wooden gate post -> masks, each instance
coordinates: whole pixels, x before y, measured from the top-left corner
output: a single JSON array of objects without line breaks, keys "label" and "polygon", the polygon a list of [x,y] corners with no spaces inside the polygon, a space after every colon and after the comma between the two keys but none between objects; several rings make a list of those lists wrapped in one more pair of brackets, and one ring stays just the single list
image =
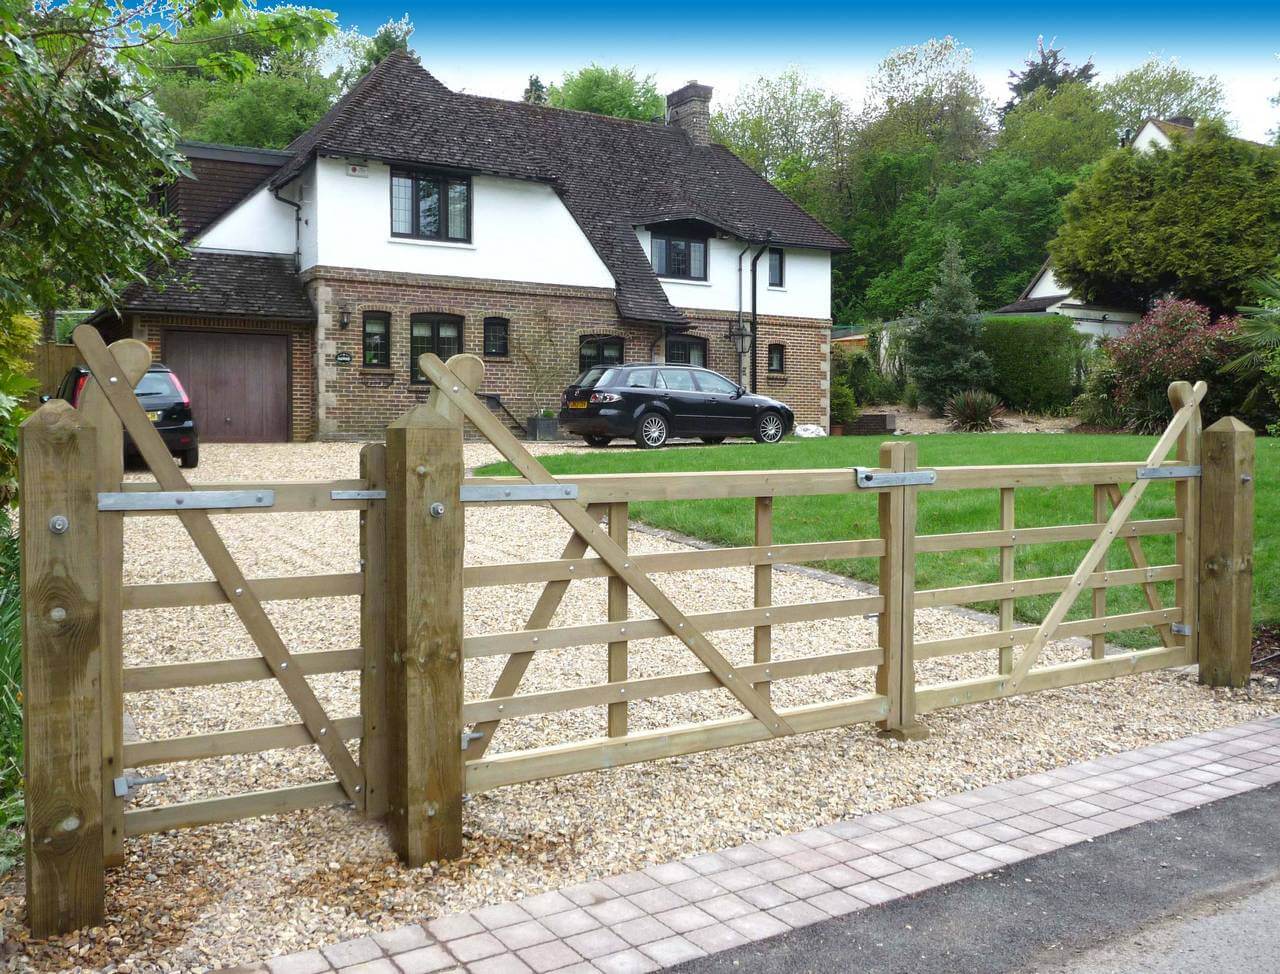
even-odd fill
[{"label": "wooden gate post", "polygon": [[60,399],[45,404],[22,424],[20,437],[21,569],[23,628],[23,694],[25,757],[26,869],[28,921],[34,936],[41,938],[100,923],[104,912],[104,845],[103,841],[101,656],[99,624],[102,613],[96,495],[96,430],[82,414]]},{"label": "wooden gate post", "polygon": [[1233,417],[1224,417],[1207,428],[1202,435],[1200,508],[1199,607],[1199,680],[1211,686],[1244,687],[1250,674],[1252,633],[1251,614],[1254,514],[1254,431]]},{"label": "wooden gate post", "polygon": [[[928,736],[928,729],[917,721],[915,702],[914,641],[915,545],[918,487],[892,487],[879,494],[879,520],[886,551],[880,562],[879,589],[885,603],[879,618],[879,640],[885,659],[876,673],[876,693],[889,696],[889,713],[880,725],[882,735],[901,740],[921,740]],[[900,441],[881,444],[880,465],[897,473],[917,469],[916,443]]]},{"label": "wooden gate post", "polygon": [[[361,599],[361,645],[362,649],[361,696],[362,733],[360,747],[360,764],[365,776],[365,815],[370,818],[381,818],[388,810],[387,763],[387,676],[391,668],[387,642],[387,506],[385,500],[371,500],[366,511],[360,515],[360,554],[363,589]],[[365,445],[360,454],[360,476],[372,491],[386,490],[386,447],[380,443]]]},{"label": "wooden gate post", "polygon": [[387,640],[393,666],[387,675],[388,825],[393,847],[409,866],[461,856],[464,765],[462,742],[463,668],[463,557],[465,522],[460,490],[464,471],[461,417],[435,392],[428,403],[416,407],[386,428],[388,625]]}]

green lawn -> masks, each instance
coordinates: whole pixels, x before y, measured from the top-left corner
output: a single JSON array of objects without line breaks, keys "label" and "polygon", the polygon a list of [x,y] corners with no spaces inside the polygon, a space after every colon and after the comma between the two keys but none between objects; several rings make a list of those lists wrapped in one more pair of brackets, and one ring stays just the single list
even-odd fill
[{"label": "green lawn", "polygon": [[[543,457],[546,467],[555,474],[848,467],[876,465],[881,437],[844,437],[806,440],[791,439],[777,445],[678,446],[657,451],[643,451],[627,447]],[[918,442],[920,467],[938,466],[1144,460],[1155,438],[1138,436],[1056,434],[951,434],[904,438]],[[784,543],[866,538],[878,535],[875,495],[854,494],[778,498],[774,510],[774,541]],[[1255,622],[1280,620],[1280,441],[1260,437],[1257,442],[1254,608]],[[724,545],[753,544],[752,502],[748,499],[633,503],[632,516],[639,521]],[[998,529],[997,490],[920,492],[918,534]],[[1091,487],[1021,488],[1016,493],[1016,527],[1046,526],[1093,521]],[[931,588],[998,581],[998,552],[993,549],[924,554],[917,559],[917,586]],[[1072,574],[1089,545],[1086,541],[1018,547],[1015,566],[1019,578]],[[1173,516],[1173,484],[1156,482],[1148,488],[1134,517],[1156,518]],[[1146,610],[1146,601],[1137,585],[1109,589],[1108,614]],[[875,581],[877,568],[874,559],[825,562],[822,567],[867,581]],[[1018,599],[1014,612],[1024,622],[1038,621],[1052,604],[1053,596]],[[1174,559],[1171,536],[1142,539],[1150,564],[1168,564]],[[1116,642],[1136,646],[1150,645],[1156,640],[1151,629],[1117,635]],[[1123,543],[1116,543],[1109,554],[1108,568],[1133,567]],[[498,463],[481,469],[480,474],[512,474],[510,466]],[[1088,595],[1078,601],[1069,618],[1088,616]],[[1172,583],[1160,583],[1166,605],[1173,603]]]}]

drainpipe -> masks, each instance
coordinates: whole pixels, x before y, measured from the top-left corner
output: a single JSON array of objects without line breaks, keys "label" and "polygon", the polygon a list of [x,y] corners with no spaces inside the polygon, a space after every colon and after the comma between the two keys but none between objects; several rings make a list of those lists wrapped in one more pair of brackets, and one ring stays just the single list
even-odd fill
[{"label": "drainpipe", "polygon": [[[738,256],[738,283],[737,294],[738,300],[737,321],[738,329],[741,330],[743,319],[743,298],[742,294],[743,280],[743,268],[742,259],[751,247],[751,241],[746,241]],[[737,381],[741,386],[743,378],[743,356],[737,352]]]},{"label": "drainpipe", "polygon": [[750,392],[755,393],[757,389],[758,355],[758,300],[757,267],[759,259],[768,250],[773,234],[771,230],[766,232],[764,242],[754,255],[751,262],[751,285],[752,289],[751,304],[751,329],[752,343],[750,356],[751,366],[751,373]]},{"label": "drainpipe", "polygon": [[295,272],[301,272],[301,204],[280,195],[280,186],[273,191],[273,196],[279,201],[291,206],[295,209],[295,251],[294,256]]}]

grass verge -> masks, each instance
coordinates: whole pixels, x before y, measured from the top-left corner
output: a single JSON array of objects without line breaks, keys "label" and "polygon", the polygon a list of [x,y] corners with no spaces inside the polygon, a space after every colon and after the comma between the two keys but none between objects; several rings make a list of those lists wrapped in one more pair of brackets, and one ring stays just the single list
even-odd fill
[{"label": "grass verge", "polygon": [[[569,453],[541,458],[553,474],[787,469],[876,466],[881,437],[837,437],[806,440],[791,439],[777,445],[677,446],[653,452],[624,447],[600,451]],[[948,434],[916,437],[920,467],[1130,461],[1138,465],[1154,445],[1155,437],[1076,434]],[[779,498],[774,507],[774,541],[778,544],[877,537],[878,531],[875,496],[854,494]],[[1254,613],[1256,622],[1280,621],[1280,441],[1260,437],[1257,442]],[[749,499],[646,502],[631,504],[633,519],[718,544],[739,546],[753,543],[753,506]],[[922,491],[919,500],[918,534],[950,533],[998,529],[998,490]],[[1093,520],[1092,487],[1020,488],[1016,494],[1016,527],[1023,528],[1089,522]],[[924,554],[917,558],[917,589],[939,588],[999,581],[998,550],[990,549]],[[1017,547],[1015,562],[1018,579],[1071,574],[1089,547],[1088,541]],[[1174,516],[1174,485],[1157,482],[1150,484],[1134,516],[1140,519]],[[1148,606],[1139,586],[1121,586],[1108,590],[1107,614],[1145,611]],[[825,562],[818,566],[869,582],[877,580],[877,565],[873,559]],[[1054,595],[1016,599],[1015,617],[1025,623],[1040,621],[1053,603]],[[1169,564],[1175,559],[1172,536],[1143,538],[1146,559],[1153,565]],[[1113,635],[1113,642],[1134,647],[1154,645],[1156,634],[1148,628]],[[1108,554],[1108,569],[1133,567],[1127,549],[1118,542]],[[1092,614],[1088,596],[1080,598],[1067,618],[1084,618]],[[508,464],[492,464],[477,471],[482,475],[509,475],[515,472]],[[1159,585],[1165,605],[1174,603],[1172,582]],[[993,611],[996,603],[977,603],[972,607]]]}]

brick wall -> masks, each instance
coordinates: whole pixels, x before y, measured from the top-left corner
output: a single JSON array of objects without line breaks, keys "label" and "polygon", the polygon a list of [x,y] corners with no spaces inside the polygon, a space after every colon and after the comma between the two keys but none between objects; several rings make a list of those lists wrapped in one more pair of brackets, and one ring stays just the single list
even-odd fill
[{"label": "brick wall", "polygon": [[247,318],[202,317],[179,315],[137,315],[132,318],[131,336],[144,341],[150,346],[154,360],[162,361],[164,333],[166,329],[238,332],[253,332],[286,333],[290,335],[290,436],[294,442],[314,439],[316,434],[315,412],[316,392],[315,386],[313,325],[309,322]]},{"label": "brick wall", "polygon": [[[360,438],[379,435],[385,426],[429,394],[429,387],[410,382],[409,317],[416,313],[442,313],[463,317],[462,350],[483,357],[483,319],[489,315],[510,318],[510,356],[487,359],[482,392],[496,393],[519,422],[542,407],[558,408],[560,393],[578,372],[578,343],[588,335],[623,336],[628,362],[660,360],[666,352],[656,326],[625,324],[619,318],[612,290],[544,285],[316,267],[303,274],[317,316],[317,433],[323,439]],[[786,401],[796,409],[798,422],[826,424],[830,321],[825,320],[761,317],[757,390]],[[727,335],[735,314],[686,310],[694,325],[690,333],[708,339],[709,367],[737,379],[739,374],[736,352]],[[390,368],[362,368],[362,317],[364,311],[384,311],[390,314],[391,348]],[[768,375],[765,345],[774,341],[786,343],[786,373]],[[351,316],[347,329],[339,327],[343,309]],[[350,364],[338,364],[339,355],[350,356]]]}]

